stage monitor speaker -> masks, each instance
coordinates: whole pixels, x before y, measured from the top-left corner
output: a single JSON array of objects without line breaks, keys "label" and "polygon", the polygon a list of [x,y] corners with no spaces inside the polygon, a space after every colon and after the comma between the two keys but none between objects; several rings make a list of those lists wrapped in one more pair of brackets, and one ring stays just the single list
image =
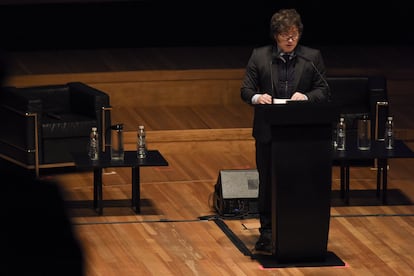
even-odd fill
[{"label": "stage monitor speaker", "polygon": [[259,181],[257,169],[249,169],[247,170],[220,170],[217,182],[215,186],[214,199],[214,204],[217,212],[223,216],[254,216],[258,214],[258,195]]}]

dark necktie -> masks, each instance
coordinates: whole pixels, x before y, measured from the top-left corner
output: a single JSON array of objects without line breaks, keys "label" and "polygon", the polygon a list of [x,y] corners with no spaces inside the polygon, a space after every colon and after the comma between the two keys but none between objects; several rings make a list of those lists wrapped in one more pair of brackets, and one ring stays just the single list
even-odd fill
[{"label": "dark necktie", "polygon": [[279,96],[282,98],[290,98],[289,93],[289,80],[289,69],[290,55],[288,54],[282,54],[281,57],[282,63],[279,67],[279,88],[278,86]]},{"label": "dark necktie", "polygon": [[287,63],[290,61],[290,56],[287,54],[283,54],[282,57],[282,58],[286,64]]}]

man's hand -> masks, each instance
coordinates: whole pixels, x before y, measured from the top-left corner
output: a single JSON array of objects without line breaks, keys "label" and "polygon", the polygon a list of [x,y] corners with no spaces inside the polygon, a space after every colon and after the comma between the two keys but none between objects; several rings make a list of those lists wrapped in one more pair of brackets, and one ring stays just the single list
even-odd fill
[{"label": "man's hand", "polygon": [[306,95],[299,92],[296,92],[292,95],[291,100],[301,101],[304,100],[308,100],[307,96]]},{"label": "man's hand", "polygon": [[272,97],[268,94],[265,93],[265,94],[260,95],[258,99],[258,104],[272,104]]}]

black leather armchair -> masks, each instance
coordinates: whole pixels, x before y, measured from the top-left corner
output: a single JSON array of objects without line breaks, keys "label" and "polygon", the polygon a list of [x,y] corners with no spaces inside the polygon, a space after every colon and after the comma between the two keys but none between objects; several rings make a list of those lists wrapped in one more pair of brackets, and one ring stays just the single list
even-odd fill
[{"label": "black leather armchair", "polygon": [[2,129],[0,136],[0,157],[26,168],[36,170],[36,175],[39,175],[39,168],[47,168],[73,166],[72,152],[78,152],[87,151],[90,130],[94,126],[98,127],[103,151],[105,144],[110,144],[109,128],[111,123],[110,112],[110,100],[108,94],[80,82],[71,82],[66,84],[26,87],[22,88],[12,87],[4,87],[0,95],[0,125]]},{"label": "black leather armchair", "polygon": [[[330,87],[332,103],[338,107],[338,114],[342,114],[345,118],[347,126],[347,144],[352,143],[357,144],[357,120],[366,114],[371,121],[371,139],[376,140],[383,140],[385,132],[385,124],[388,113],[388,106],[387,85],[386,78],[382,76],[331,76],[326,79]],[[375,166],[375,160],[352,160],[351,165],[356,166]]]}]

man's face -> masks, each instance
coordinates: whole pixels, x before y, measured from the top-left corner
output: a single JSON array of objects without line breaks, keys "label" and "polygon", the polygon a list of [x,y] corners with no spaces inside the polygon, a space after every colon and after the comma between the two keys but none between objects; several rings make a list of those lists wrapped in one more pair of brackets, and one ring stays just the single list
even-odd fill
[{"label": "man's face", "polygon": [[276,41],[278,46],[283,52],[288,53],[292,52],[294,50],[298,43],[300,35],[298,29],[295,25],[294,27],[292,27],[286,32],[279,33],[274,36],[275,41]]}]

